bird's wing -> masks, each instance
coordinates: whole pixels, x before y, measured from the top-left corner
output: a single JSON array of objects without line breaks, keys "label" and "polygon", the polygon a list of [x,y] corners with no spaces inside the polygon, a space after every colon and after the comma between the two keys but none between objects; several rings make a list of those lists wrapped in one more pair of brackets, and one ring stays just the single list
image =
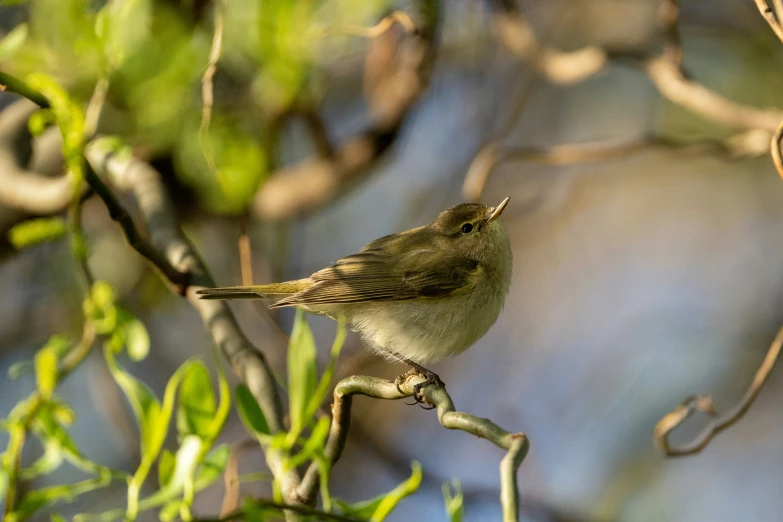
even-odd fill
[{"label": "bird's wing", "polygon": [[419,298],[440,298],[455,295],[472,288],[481,269],[477,262],[466,258],[421,248],[401,255],[386,255],[377,251],[364,251],[341,259],[333,265],[313,274],[311,278],[314,283],[311,287],[275,303],[273,307],[297,305],[336,304],[380,301],[398,301]]}]

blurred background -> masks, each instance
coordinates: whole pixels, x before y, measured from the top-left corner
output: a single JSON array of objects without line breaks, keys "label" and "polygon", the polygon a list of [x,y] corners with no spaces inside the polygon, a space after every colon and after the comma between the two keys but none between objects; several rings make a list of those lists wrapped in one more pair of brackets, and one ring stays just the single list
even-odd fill
[{"label": "blurred background", "polygon": [[[504,215],[514,250],[514,279],[504,310],[493,329],[462,357],[433,365],[459,408],[530,436],[532,450],[518,472],[523,521],[714,521],[783,519],[783,415],[776,399],[783,391],[779,371],[773,375],[747,416],[694,457],[666,460],[651,444],[655,423],[691,393],[711,393],[720,412],[729,409],[743,395],[783,319],[783,185],[769,157],[768,141],[783,108],[783,48],[751,1],[683,1],[671,27],[673,2],[608,0],[505,3],[453,0],[438,2],[308,1],[127,0],[114,3],[116,17],[96,24],[96,12],[105,2],[30,0],[0,9],[0,70],[20,77],[40,71],[55,77],[85,107],[103,90],[96,132],[119,135],[162,173],[182,224],[220,285],[242,284],[240,238],[246,234],[252,254],[252,279],[257,283],[303,277],[379,236],[426,223],[447,207],[470,198],[492,205],[512,196]],[[499,520],[499,449],[473,436],[441,428],[434,413],[392,402],[356,398],[351,437],[332,479],[333,494],[356,501],[389,490],[410,474],[410,460],[422,462],[425,480],[419,493],[403,502],[389,520],[446,520],[440,486],[456,477],[464,485],[467,521]],[[81,298],[69,246],[64,239],[17,251],[5,238],[0,246],[0,418],[34,388],[34,376],[5,377],[10,365],[27,359],[54,334],[81,332]],[[83,220],[95,276],[113,283],[123,303],[145,322],[153,344],[149,358],[133,368],[159,395],[175,368],[193,354],[211,362],[211,343],[195,311],[166,288],[128,244],[97,197],[86,200]],[[71,433],[90,458],[118,469],[133,469],[138,458],[137,428],[124,400],[96,351],[59,390],[79,415]],[[34,108],[0,92],[0,155],[23,158],[25,168],[56,180],[64,168],[57,129],[20,142],[20,127]],[[282,375],[291,313],[270,314],[263,302],[232,302],[242,328]],[[338,369],[339,377],[358,373],[393,378],[404,369],[369,355],[351,333]],[[66,514],[122,505],[124,490],[117,488],[57,509]],[[764,113],[748,118],[725,116],[735,107],[697,108],[714,94]],[[31,214],[0,198],[0,227],[4,233]],[[676,65],[679,36],[685,74],[674,81],[650,65],[660,55]],[[334,335],[334,322],[312,318],[322,361]],[[198,497],[196,511],[215,514],[222,498],[221,483]],[[672,436],[674,443],[688,442],[707,421],[698,414]],[[234,413],[222,438],[234,442],[247,436]],[[242,461],[243,473],[265,469],[258,451]],[[219,61],[210,60],[218,18],[223,30]],[[397,10],[407,13],[385,29],[366,30]],[[214,101],[205,126],[203,83],[210,83]],[[691,99],[690,80],[710,90]],[[588,49],[571,62],[558,54]],[[249,485],[247,493],[268,494],[263,485]],[[45,481],[68,481],[67,470]],[[214,76],[203,82],[209,63],[215,64]]]}]

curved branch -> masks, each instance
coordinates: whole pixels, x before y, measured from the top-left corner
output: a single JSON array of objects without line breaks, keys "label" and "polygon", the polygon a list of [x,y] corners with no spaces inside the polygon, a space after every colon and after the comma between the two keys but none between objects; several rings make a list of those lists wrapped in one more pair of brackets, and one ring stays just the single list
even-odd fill
[{"label": "curved branch", "polygon": [[[783,115],[783,111],[776,109],[761,109],[737,103],[686,77],[681,67],[682,49],[677,25],[679,12],[676,0],[663,0],[659,14],[664,40],[662,56],[655,56],[642,52],[613,52],[593,46],[570,52],[564,52],[542,46],[536,40],[534,33],[512,0],[492,0],[493,19],[499,39],[515,55],[554,83],[562,84],[582,81],[597,74],[608,64],[629,62],[641,66],[660,93],[671,101],[707,119],[723,125],[740,129],[763,129],[773,132]],[[766,3],[762,0],[756,0],[757,4]]]},{"label": "curved branch", "polygon": [[[501,501],[503,508],[503,520],[506,522],[518,520],[519,504],[516,474],[529,449],[529,442],[524,433],[509,433],[487,419],[456,411],[452,399],[443,387],[429,386],[424,389],[424,398],[431,404],[436,406],[439,421],[445,428],[462,430],[488,440],[500,448],[508,451],[500,466],[501,484]],[[351,376],[340,381],[335,388],[332,409],[332,421],[324,452],[326,458],[332,465],[339,459],[345,446],[350,426],[350,413],[353,395],[363,395],[374,398],[390,400],[396,400],[412,396],[414,392],[414,385],[423,380],[421,376],[410,376],[398,389],[395,382],[369,376]],[[297,492],[302,499],[310,500],[315,497],[319,483],[318,464],[313,462],[307,470]]]},{"label": "curved branch", "polygon": [[[263,184],[254,200],[254,210],[261,218],[278,220],[292,218],[313,212],[351,190],[369,174],[373,165],[395,142],[406,116],[422,95],[429,83],[434,57],[434,43],[438,20],[438,2],[434,0],[422,0],[416,4],[420,10],[415,31],[384,31],[372,40],[366,59],[364,86],[373,123],[365,131],[335,147],[331,154],[318,158],[305,160],[293,166],[280,169]],[[329,142],[314,132],[315,143]]]},{"label": "curved branch", "polygon": [[[783,346],[783,327],[777,334],[769,349],[750,386],[741,400],[729,412],[722,416],[716,414],[712,400],[707,396],[697,396],[688,398],[674,410],[659,421],[654,430],[653,441],[654,445],[667,456],[674,457],[691,455],[701,452],[716,435],[739,421],[750,408],[766,382],[777,361]],[[701,411],[717,418],[708,424],[702,432],[690,443],[680,446],[674,446],[669,443],[669,434],[685,421],[695,411]]]},{"label": "curved branch", "polygon": [[783,120],[782,120],[771,139],[770,146],[771,155],[775,166],[782,179],[783,177],[783,161],[781,149],[783,145]]},{"label": "curved branch", "polygon": [[[783,43],[783,26],[781,26],[781,22],[776,16],[776,14],[770,7],[765,0],[754,0],[760,12],[778,37]],[[783,12],[777,11],[777,16],[783,16]]]},{"label": "curved branch", "polygon": [[5,108],[0,114],[0,202],[5,206],[16,209],[28,214],[39,215],[48,215],[61,212],[72,202],[74,193],[74,181],[70,176],[48,177],[27,169],[32,153],[32,138],[27,126],[28,119],[39,107],[28,100],[22,99]]},{"label": "curved branch", "polygon": [[[199,314],[203,323],[237,375],[245,382],[261,408],[273,433],[284,429],[282,404],[271,369],[263,354],[248,341],[225,301],[198,299],[197,290],[216,286],[200,257],[179,228],[170,199],[157,171],[147,163],[135,159],[127,151],[117,152],[112,140],[105,138],[94,140],[86,147],[85,155],[96,172],[110,180],[111,184],[119,190],[134,195],[143,220],[149,232],[152,247],[163,254],[166,260],[178,271],[189,276],[189,285],[186,290],[186,298]],[[289,499],[299,481],[296,470],[284,471],[281,460],[275,452],[266,452],[267,463],[271,471],[280,480],[283,490]]]}]

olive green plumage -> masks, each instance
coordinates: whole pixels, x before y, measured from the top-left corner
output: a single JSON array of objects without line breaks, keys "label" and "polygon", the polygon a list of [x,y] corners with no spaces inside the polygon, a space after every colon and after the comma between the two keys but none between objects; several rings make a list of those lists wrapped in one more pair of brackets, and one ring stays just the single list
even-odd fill
[{"label": "olive green plumage", "polygon": [[461,204],[444,211],[430,224],[374,240],[355,254],[347,256],[304,279],[272,284],[208,289],[198,291],[203,299],[275,298],[272,308],[289,306],[332,317],[344,315],[372,350],[391,358],[417,362],[436,360],[461,353],[482,336],[497,319],[510,285],[512,254],[506,229],[498,218],[508,202],[508,198],[495,208],[479,204]]}]

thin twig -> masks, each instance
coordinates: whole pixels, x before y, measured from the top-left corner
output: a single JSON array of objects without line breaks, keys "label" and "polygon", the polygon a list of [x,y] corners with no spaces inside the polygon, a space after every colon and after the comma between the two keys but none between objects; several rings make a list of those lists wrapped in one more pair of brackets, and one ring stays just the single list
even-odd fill
[{"label": "thin twig", "polygon": [[[783,27],[777,17],[776,19],[775,13],[765,0],[754,0],[760,12],[778,37],[783,43]],[[776,2],[776,7],[779,7]]]},{"label": "thin twig", "polygon": [[249,439],[232,445],[229,460],[226,466],[223,474],[225,491],[220,512],[220,517],[224,517],[228,516],[236,510],[240,496],[240,485],[237,480],[239,459],[243,453],[249,449],[259,447],[255,440]]},{"label": "thin twig", "polygon": [[201,122],[199,132],[200,136],[208,131],[210,125],[214,100],[214,78],[222,52],[223,30],[223,0],[216,0],[214,3],[214,29],[213,38],[207,65],[201,80],[202,92],[202,107]]},{"label": "thin twig", "polygon": [[32,140],[27,124],[30,117],[39,107],[27,99],[23,99],[14,103],[0,112],[0,201],[5,206],[17,209],[27,214],[40,215],[49,215],[61,212],[69,206],[73,198],[73,179],[70,174],[54,177],[45,176],[27,169],[32,152]]},{"label": "thin twig", "polygon": [[107,73],[98,78],[92,95],[85,112],[85,118],[84,131],[85,135],[89,140],[96,133],[98,125],[109,88],[109,78]]},{"label": "thin twig", "polygon": [[[771,345],[761,365],[757,371],[750,386],[741,400],[726,415],[718,416],[715,412],[711,398],[704,396],[690,397],[673,411],[662,418],[655,427],[653,438],[654,445],[667,456],[673,457],[691,455],[701,452],[717,434],[723,431],[739,421],[750,408],[766,382],[778,359],[783,343],[783,328],[781,328]],[[709,423],[695,439],[689,443],[681,446],[672,446],[669,441],[669,434],[690,416],[695,411],[701,411],[717,418]]]},{"label": "thin twig", "polygon": [[[308,214],[337,199],[355,187],[371,173],[373,164],[388,151],[394,143],[409,112],[425,91],[429,83],[435,56],[435,38],[439,21],[439,2],[435,0],[421,0],[414,4],[418,10],[415,31],[398,33],[388,30],[372,40],[365,61],[364,88],[370,113],[371,124],[364,131],[329,150],[329,154],[307,159],[297,164],[277,170],[260,188],[254,200],[254,210],[262,219],[283,220]],[[322,152],[330,142],[314,134],[317,148]]]},{"label": "thin twig", "polygon": [[370,38],[375,38],[381,35],[391,28],[395,23],[399,23],[403,27],[406,32],[412,32],[417,29],[413,21],[405,11],[398,10],[385,17],[379,22],[373,26],[368,27],[356,26],[352,25],[344,26],[340,31],[345,33]]},{"label": "thin twig", "polygon": [[[529,448],[529,441],[523,433],[509,433],[487,419],[456,411],[452,399],[443,387],[429,386],[423,390],[426,401],[437,407],[438,419],[443,426],[449,429],[459,429],[488,440],[508,452],[500,465],[501,483],[501,498],[504,522],[518,521],[519,502],[516,484],[516,473]],[[350,426],[350,413],[353,395],[361,395],[381,399],[396,400],[412,396],[414,392],[413,386],[421,381],[421,377],[411,377],[400,385],[400,391],[394,382],[378,378],[365,376],[351,376],[340,381],[335,388],[332,409],[332,421],[324,452],[328,461],[333,464],[339,459],[345,446]],[[319,483],[318,463],[312,463],[307,470],[298,489],[298,494],[305,499],[315,498]]]},{"label": "thin twig", "polygon": [[[186,294],[190,303],[198,312],[204,325],[236,374],[246,383],[251,393],[258,402],[273,434],[284,430],[282,403],[272,371],[264,355],[248,341],[227,304],[223,301],[199,299],[196,293],[198,289],[216,286],[199,255],[179,228],[171,202],[158,172],[148,164],[136,159],[126,151],[119,153],[111,139],[96,139],[86,147],[85,155],[95,170],[108,178],[118,190],[132,194],[136,200],[143,219],[150,233],[151,243],[158,252],[163,252],[167,260],[180,271],[189,275],[190,281]],[[297,471],[284,469],[282,460],[277,452],[270,451],[265,454],[268,467],[280,483],[286,499],[289,503],[298,503],[295,491],[300,480]],[[287,515],[292,521],[297,517]]]},{"label": "thin twig", "polygon": [[[321,521],[348,522],[364,522],[362,520],[347,516],[323,511],[304,505],[283,504],[265,500],[254,500],[253,503],[257,508],[265,509],[273,509],[283,511],[291,511],[309,517],[316,517],[316,520]],[[195,519],[195,522],[226,522],[239,519],[245,518],[245,509],[238,509],[233,512],[215,519],[203,518]]]},{"label": "thin twig", "polygon": [[773,135],[770,142],[770,150],[773,162],[781,178],[783,178],[783,160],[781,150],[783,138],[783,119]]},{"label": "thin twig", "polygon": [[5,90],[16,93],[30,100],[40,107],[43,108],[49,108],[50,106],[48,99],[39,92],[31,88],[24,82],[11,75],[1,72],[0,73],[0,84],[1,90]]},{"label": "thin twig", "polygon": [[238,242],[238,246],[240,261],[242,284],[246,286],[253,285],[252,253],[248,228],[249,228],[249,215],[245,214],[240,219],[240,234]]},{"label": "thin twig", "polygon": [[734,136],[724,141],[710,140],[698,140],[691,142],[681,142],[664,137],[652,135],[633,140],[588,142],[557,145],[550,147],[525,147],[503,146],[497,143],[490,143],[483,147],[475,157],[467,171],[462,188],[462,193],[466,200],[479,201],[489,177],[499,164],[511,161],[525,161],[555,165],[566,165],[578,163],[601,161],[626,157],[649,148],[660,148],[676,150],[699,150],[708,149],[729,158],[752,154],[760,154],[766,151],[768,147],[765,131],[747,131]]}]

